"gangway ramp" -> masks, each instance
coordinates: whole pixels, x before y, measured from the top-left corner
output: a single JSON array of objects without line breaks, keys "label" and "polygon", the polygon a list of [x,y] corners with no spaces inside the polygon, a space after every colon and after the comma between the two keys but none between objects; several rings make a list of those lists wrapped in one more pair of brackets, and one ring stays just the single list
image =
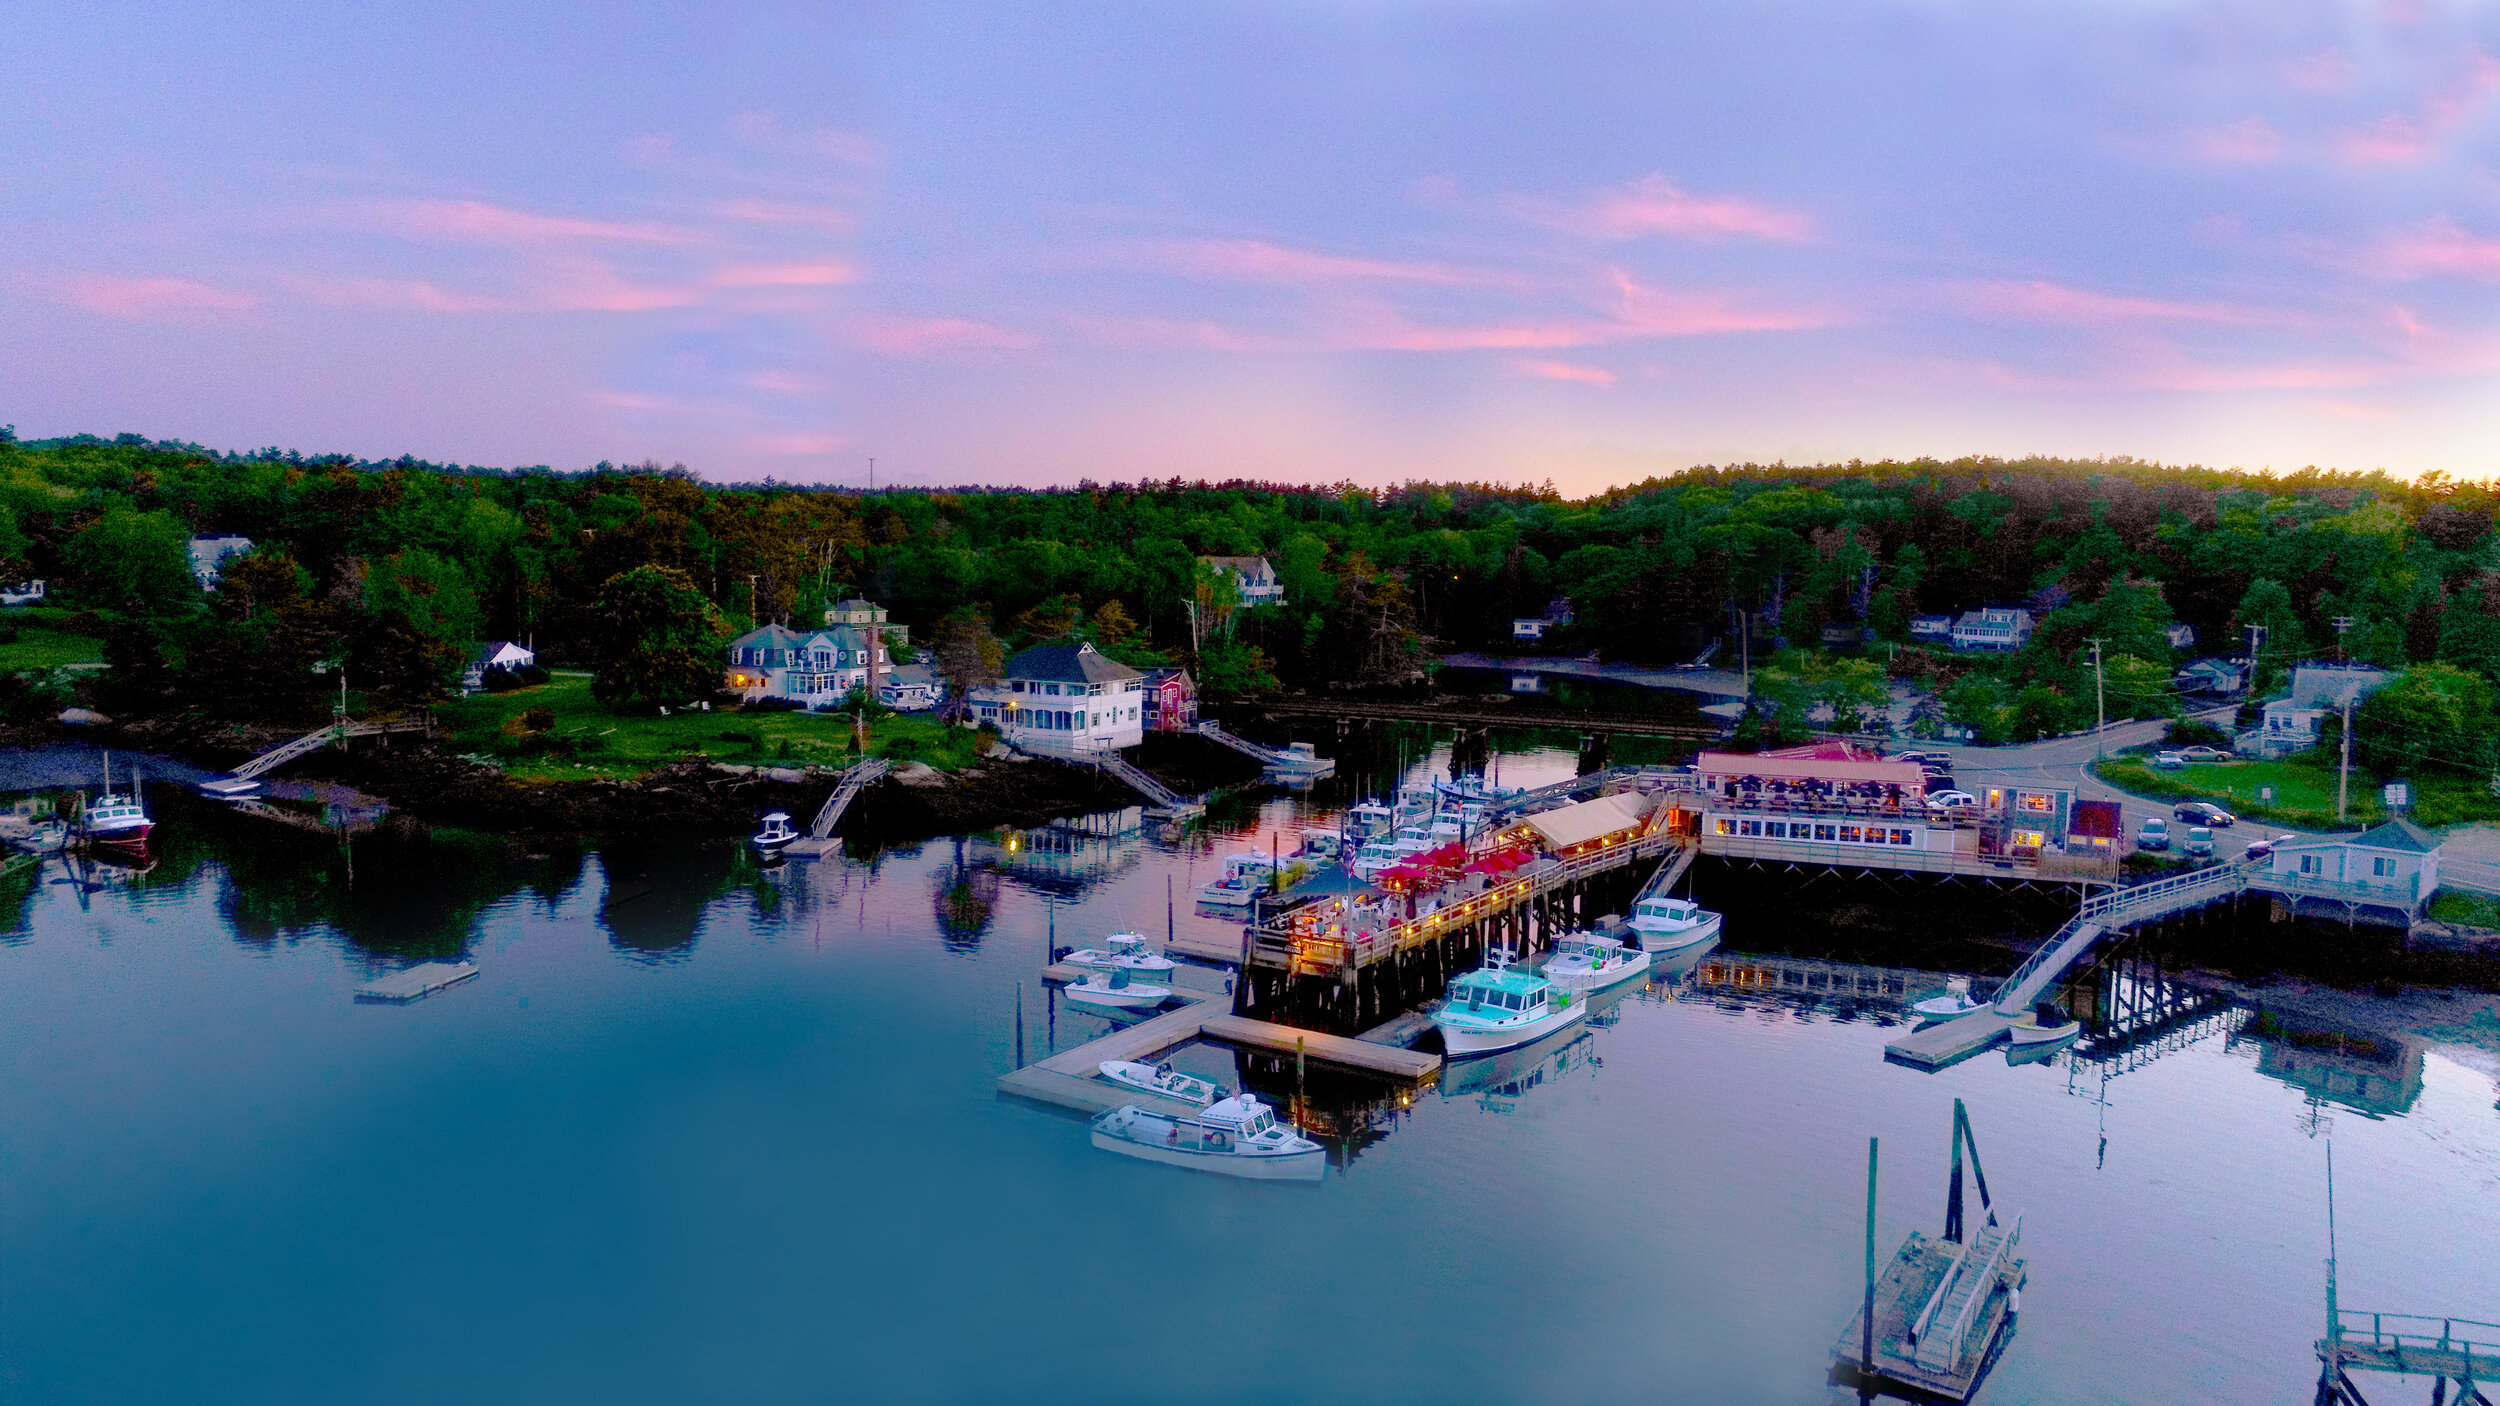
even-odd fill
[{"label": "gangway ramp", "polygon": [[1336,767],[1333,759],[1305,756],[1292,751],[1268,747],[1233,734],[1216,721],[1206,720],[1198,724],[1198,732],[1207,738],[1261,762],[1272,770],[1316,778],[1332,775]]},{"label": "gangway ramp", "polygon": [[868,758],[854,764],[842,773],[830,795],[812,822],[809,835],[790,844],[785,852],[802,856],[820,856],[832,847],[831,840],[836,828],[852,803],[867,787],[887,774],[890,764],[883,758]]},{"label": "gangway ramp", "polygon": [[222,777],[200,784],[201,792],[225,800],[257,790],[257,778],[278,767],[336,741],[357,736],[379,735],[397,732],[431,733],[431,717],[350,720],[342,718],[254,757]]}]

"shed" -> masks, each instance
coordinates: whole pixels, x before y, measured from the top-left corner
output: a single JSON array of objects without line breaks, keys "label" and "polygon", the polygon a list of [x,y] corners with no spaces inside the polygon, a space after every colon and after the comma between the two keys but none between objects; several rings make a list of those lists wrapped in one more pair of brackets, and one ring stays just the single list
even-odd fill
[{"label": "shed", "polygon": [[1643,827],[1649,811],[1648,799],[1634,793],[1622,793],[1568,806],[1528,817],[1525,822],[1554,854],[1578,853]]},{"label": "shed", "polygon": [[2269,858],[2269,874],[2298,886],[2315,887],[2362,901],[2405,900],[2407,907],[2426,899],[2439,885],[2439,841],[2413,822],[2397,817],[2359,835],[2322,837],[2276,843]]}]

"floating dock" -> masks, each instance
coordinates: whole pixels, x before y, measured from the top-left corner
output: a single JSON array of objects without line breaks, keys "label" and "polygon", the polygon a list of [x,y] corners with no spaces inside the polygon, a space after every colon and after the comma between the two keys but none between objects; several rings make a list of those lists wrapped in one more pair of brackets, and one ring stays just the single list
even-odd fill
[{"label": "floating dock", "polygon": [[2025,1262],[2011,1257],[2021,1231],[2019,1217],[2013,1226],[1984,1225],[1963,1245],[1911,1232],[1877,1283],[1874,1300],[1874,1349],[1871,1374],[1861,1373],[1862,1326],[1853,1320],[1836,1342],[1831,1382],[1851,1388],[1863,1384],[1886,1394],[1924,1393],[1929,1399],[1964,1402],[1975,1392],[2027,1276]]},{"label": "floating dock", "polygon": [[1987,1048],[2008,1035],[2016,1019],[1989,1005],[1964,1015],[1933,1024],[1886,1043],[1885,1059],[1929,1070],[1941,1068]]},{"label": "floating dock", "polygon": [[1210,1002],[1195,1001],[1002,1076],[996,1086],[1000,1093],[1092,1115],[1129,1103],[1169,1111],[1190,1112],[1189,1107],[1100,1078],[1097,1066],[1106,1061],[1151,1062],[1171,1049],[1198,1039],[1271,1051],[1414,1083],[1438,1076],[1440,1056],[1220,1013]]},{"label": "floating dock", "polygon": [[356,1000],[405,1003],[472,978],[479,974],[480,968],[473,963],[463,961],[455,963],[432,962],[418,965],[362,985],[356,989]]}]

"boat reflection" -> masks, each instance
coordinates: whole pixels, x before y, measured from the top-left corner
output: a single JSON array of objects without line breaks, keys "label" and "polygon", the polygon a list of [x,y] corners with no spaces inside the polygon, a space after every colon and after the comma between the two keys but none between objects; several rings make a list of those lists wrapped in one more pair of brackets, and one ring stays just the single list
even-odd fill
[{"label": "boat reflection", "polygon": [[1441,1092],[1444,1098],[1474,1096],[1482,1108],[1504,1114],[1515,1112],[1527,1092],[1575,1073],[1589,1073],[1602,1064],[1595,1054],[1595,1036],[1590,1030],[1565,1028],[1535,1043],[1446,1067]]}]

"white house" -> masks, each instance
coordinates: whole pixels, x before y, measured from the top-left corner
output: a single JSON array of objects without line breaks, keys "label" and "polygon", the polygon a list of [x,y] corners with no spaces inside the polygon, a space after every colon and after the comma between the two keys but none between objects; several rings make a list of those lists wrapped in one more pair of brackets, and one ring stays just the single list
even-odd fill
[{"label": "white house", "polygon": [[523,644],[506,641],[490,641],[477,644],[471,651],[464,670],[463,688],[474,691],[483,687],[485,673],[494,669],[514,670],[535,665],[535,650]]},{"label": "white house", "polygon": [[202,592],[214,590],[218,584],[224,560],[234,556],[248,554],[255,547],[251,538],[239,536],[194,535],[189,541],[188,552],[193,573]]},{"label": "white house", "polygon": [[2166,632],[2168,643],[2172,649],[2182,651],[2191,651],[2196,648],[2197,638],[2194,626],[2187,624],[2180,623],[2169,626]]},{"label": "white house", "polygon": [[[855,688],[869,687],[872,641],[865,631],[844,625],[802,634],[777,624],[767,624],[730,643],[726,687],[750,701],[768,697],[788,699],[812,707],[839,706]],[[892,666],[882,641],[874,642],[873,666],[880,674]]]},{"label": "white house", "polygon": [[1951,643],[1956,650],[2009,652],[2021,648],[2031,637],[2034,627],[2029,611],[2018,607],[1989,606],[1962,614],[1951,628]]},{"label": "white house", "polygon": [[1537,617],[1512,619],[1513,639],[1520,641],[1541,641],[1549,630],[1571,624],[1573,619],[1571,603],[1566,596],[1558,595],[1550,601],[1544,615]]},{"label": "white house", "polygon": [[2289,692],[2263,704],[2263,723],[2257,734],[2263,754],[2276,757],[2307,750],[2318,742],[2321,721],[2348,706],[2354,706],[2392,680],[2389,672],[2368,666],[2305,665],[2295,668]]},{"label": "white house", "polygon": [[1271,565],[1264,556],[1212,556],[1201,559],[1208,565],[1230,570],[1234,575],[1239,603],[1244,608],[1261,605],[1282,605],[1285,600],[1284,590]]},{"label": "white house", "polygon": [[824,623],[829,626],[846,625],[863,629],[873,626],[886,641],[908,644],[909,626],[887,624],[887,609],[867,600],[854,597],[839,602],[824,612]]},{"label": "white house", "polygon": [[46,598],[46,583],[42,579],[11,585],[0,585],[0,606],[21,606],[39,604]]},{"label": "white house", "polygon": [[887,707],[906,712],[923,711],[935,708],[945,697],[945,684],[928,665],[916,663],[897,666],[881,674],[876,690],[876,701]]},{"label": "white house", "polygon": [[2258,885],[2296,896],[2312,895],[2415,913],[2439,886],[2439,841],[2411,822],[2399,817],[2358,835],[2285,841],[2275,844]]},{"label": "white house", "polygon": [[1029,750],[1045,752],[1097,752],[1137,746],[1142,740],[1143,676],[1136,670],[1100,654],[1091,643],[1065,640],[1026,648],[1007,661],[1002,682],[973,691],[970,700],[975,721],[995,723],[1008,741]]},{"label": "white house", "polygon": [[1909,634],[1914,642],[1949,644],[1953,635],[1954,617],[1944,614],[1922,614],[1912,616],[1909,623]]}]

